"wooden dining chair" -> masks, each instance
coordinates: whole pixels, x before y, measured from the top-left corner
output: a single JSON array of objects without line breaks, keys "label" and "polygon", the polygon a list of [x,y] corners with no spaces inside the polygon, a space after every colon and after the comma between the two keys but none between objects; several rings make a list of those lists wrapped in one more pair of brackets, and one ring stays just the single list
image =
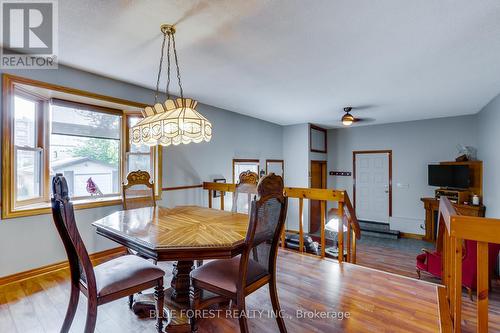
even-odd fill
[{"label": "wooden dining chair", "polygon": [[[251,206],[248,229],[242,254],[231,259],[220,259],[209,262],[191,272],[190,305],[194,313],[198,310],[203,309],[213,304],[222,304],[230,300],[236,308],[241,332],[248,332],[246,316],[240,314],[246,311],[245,304],[245,297],[268,283],[272,306],[275,313],[278,326],[281,333],[286,332],[285,324],[281,314],[276,285],[276,264],[279,238],[284,225],[287,209],[287,199],[283,194],[283,179],[279,176],[271,174],[262,178],[257,187],[258,197],[251,202]],[[202,300],[202,294],[205,290],[218,295],[214,297]],[[197,322],[195,316],[191,320],[192,331],[197,332]],[[255,249],[259,260],[254,260],[250,255]]]},{"label": "wooden dining chair", "polygon": [[[250,211],[252,196],[257,194],[257,189],[258,177],[257,173],[249,171],[245,171],[239,175],[239,179],[236,185],[235,191],[233,194],[232,208],[232,212],[242,212],[247,213]],[[241,197],[245,194],[247,200],[242,202]]]},{"label": "wooden dining chair", "polygon": [[87,312],[84,333],[94,333],[96,323],[98,306],[153,287],[156,304],[156,324],[158,332],[162,332],[163,324],[163,312],[164,298],[163,279],[165,272],[150,262],[137,256],[131,255],[122,256],[93,267],[83,241],[79,233],[76,223],[73,206],[68,195],[68,188],[66,180],[61,174],[57,174],[52,181],[53,196],[51,200],[53,220],[64,245],[69,262],[71,277],[71,291],[69,303],[62,327],[61,332],[65,333],[69,331],[77,309],[80,291],[87,297]]},{"label": "wooden dining chair", "polygon": [[[126,178],[126,181],[122,183],[122,197],[123,209],[126,210],[148,207],[155,207],[156,205],[154,188],[154,184],[151,180],[150,174],[146,171],[137,170],[137,171],[130,171]],[[146,257],[134,250],[128,248],[127,251],[130,254],[137,255],[146,259]],[[134,300],[134,295],[129,295],[129,307],[132,308]],[[158,264],[156,260],[153,260],[154,264]]]},{"label": "wooden dining chair", "polygon": [[154,184],[151,180],[151,177],[149,173],[145,171],[138,170],[136,171],[132,171],[127,175],[126,182],[122,183],[123,206],[124,210],[147,207],[156,207]]}]

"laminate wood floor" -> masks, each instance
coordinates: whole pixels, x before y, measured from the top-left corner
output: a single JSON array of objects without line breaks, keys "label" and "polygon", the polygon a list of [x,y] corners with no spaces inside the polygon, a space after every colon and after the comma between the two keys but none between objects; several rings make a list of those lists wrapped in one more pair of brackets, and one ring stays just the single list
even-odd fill
[{"label": "laminate wood floor", "polygon": [[[417,276],[415,268],[416,262],[416,255],[420,253],[422,248],[426,248],[432,250],[436,246],[432,243],[411,239],[402,239],[394,240],[369,237],[362,237],[357,246],[357,264],[367,267],[370,267],[416,279]],[[492,282],[492,289],[489,295],[489,332],[500,332],[500,283],[497,279]],[[462,332],[476,332],[476,296],[472,302],[464,290],[462,301]],[[440,280],[422,272],[422,280],[440,284]]]},{"label": "laminate wood floor", "polygon": [[[356,265],[340,264],[331,259],[322,260],[318,258],[280,250],[278,262],[278,291],[282,309],[287,317],[285,321],[289,332],[439,332],[439,325],[436,285],[403,277]],[[58,332],[64,316],[69,296],[68,270],[61,270],[48,274],[0,287],[0,332]],[[99,307],[96,332],[106,333],[119,332],[155,332],[153,320],[137,318],[128,308],[126,298]],[[238,331],[237,319],[216,318],[200,320],[200,332],[231,332]],[[247,310],[272,311],[267,286],[247,297]],[[277,332],[278,329],[274,318],[263,317],[249,319],[250,332]],[[83,332],[86,308],[86,299],[82,296],[71,332]],[[310,316],[315,315],[314,311],[329,312],[330,318],[303,318],[303,314]],[[331,318],[334,312],[348,312],[350,317],[342,320]],[[170,263],[159,263],[170,273],[171,267]],[[363,263],[364,258],[361,249],[359,257]]]}]

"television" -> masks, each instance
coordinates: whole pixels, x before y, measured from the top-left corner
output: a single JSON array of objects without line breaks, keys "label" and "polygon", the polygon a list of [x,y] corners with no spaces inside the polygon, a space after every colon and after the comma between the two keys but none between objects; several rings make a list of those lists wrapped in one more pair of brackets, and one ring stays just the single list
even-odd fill
[{"label": "television", "polygon": [[468,166],[464,165],[428,165],[428,184],[431,186],[435,186],[451,188],[458,189],[465,189],[469,188],[470,184],[470,170]]}]

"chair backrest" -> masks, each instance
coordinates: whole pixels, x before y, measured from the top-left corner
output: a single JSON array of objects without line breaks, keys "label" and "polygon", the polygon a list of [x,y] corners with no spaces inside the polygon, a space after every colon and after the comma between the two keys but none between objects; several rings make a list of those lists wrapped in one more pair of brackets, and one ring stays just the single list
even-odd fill
[{"label": "chair backrest", "polygon": [[251,206],[248,229],[245,241],[245,249],[241,257],[240,266],[239,286],[238,291],[243,289],[245,285],[248,263],[251,256],[255,260],[270,274],[275,274],[276,260],[280,235],[285,223],[288,202],[283,192],[284,186],[282,177],[271,173],[261,179],[257,187],[258,197],[251,202]]},{"label": "chair backrest", "polygon": [[127,176],[127,180],[122,184],[123,196],[123,207],[125,210],[145,207],[155,207],[156,205],[154,189],[154,185],[151,181],[151,178],[149,172],[138,170],[130,172]]},{"label": "chair backrest", "polygon": [[96,285],[93,267],[83,241],[79,233],[76,223],[73,206],[68,195],[68,186],[66,180],[62,174],[58,173],[52,180],[53,197],[51,199],[52,213],[54,222],[65,248],[69,262],[71,274],[72,282],[77,283],[81,280],[86,286],[88,290],[88,298],[97,297],[96,290]]},{"label": "chair backrest", "polygon": [[254,172],[248,171],[240,173],[238,182],[236,186],[235,192],[233,193],[232,212],[238,212],[249,213],[251,204],[251,199],[252,195],[256,195],[257,191],[258,175]]},{"label": "chair backrest", "polygon": [[[464,240],[463,242],[462,273],[462,285],[475,289],[477,284],[477,241],[471,240]],[[498,256],[500,249],[500,244],[488,243],[488,262],[489,272],[491,275],[494,271],[497,264]]]}]

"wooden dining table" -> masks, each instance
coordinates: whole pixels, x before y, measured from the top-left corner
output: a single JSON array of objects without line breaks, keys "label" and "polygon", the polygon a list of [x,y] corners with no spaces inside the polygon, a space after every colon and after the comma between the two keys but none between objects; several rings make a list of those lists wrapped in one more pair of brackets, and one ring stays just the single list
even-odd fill
[{"label": "wooden dining table", "polygon": [[[194,269],[194,260],[231,258],[241,253],[248,226],[248,215],[196,206],[180,206],[173,208],[167,208],[156,206],[115,212],[93,223],[98,234],[137,252],[141,256],[158,261],[175,261],[170,286],[165,292],[166,332],[189,331],[190,327],[185,311],[189,305],[190,272]],[[136,302],[154,305],[152,295],[142,294],[136,296]]]}]

